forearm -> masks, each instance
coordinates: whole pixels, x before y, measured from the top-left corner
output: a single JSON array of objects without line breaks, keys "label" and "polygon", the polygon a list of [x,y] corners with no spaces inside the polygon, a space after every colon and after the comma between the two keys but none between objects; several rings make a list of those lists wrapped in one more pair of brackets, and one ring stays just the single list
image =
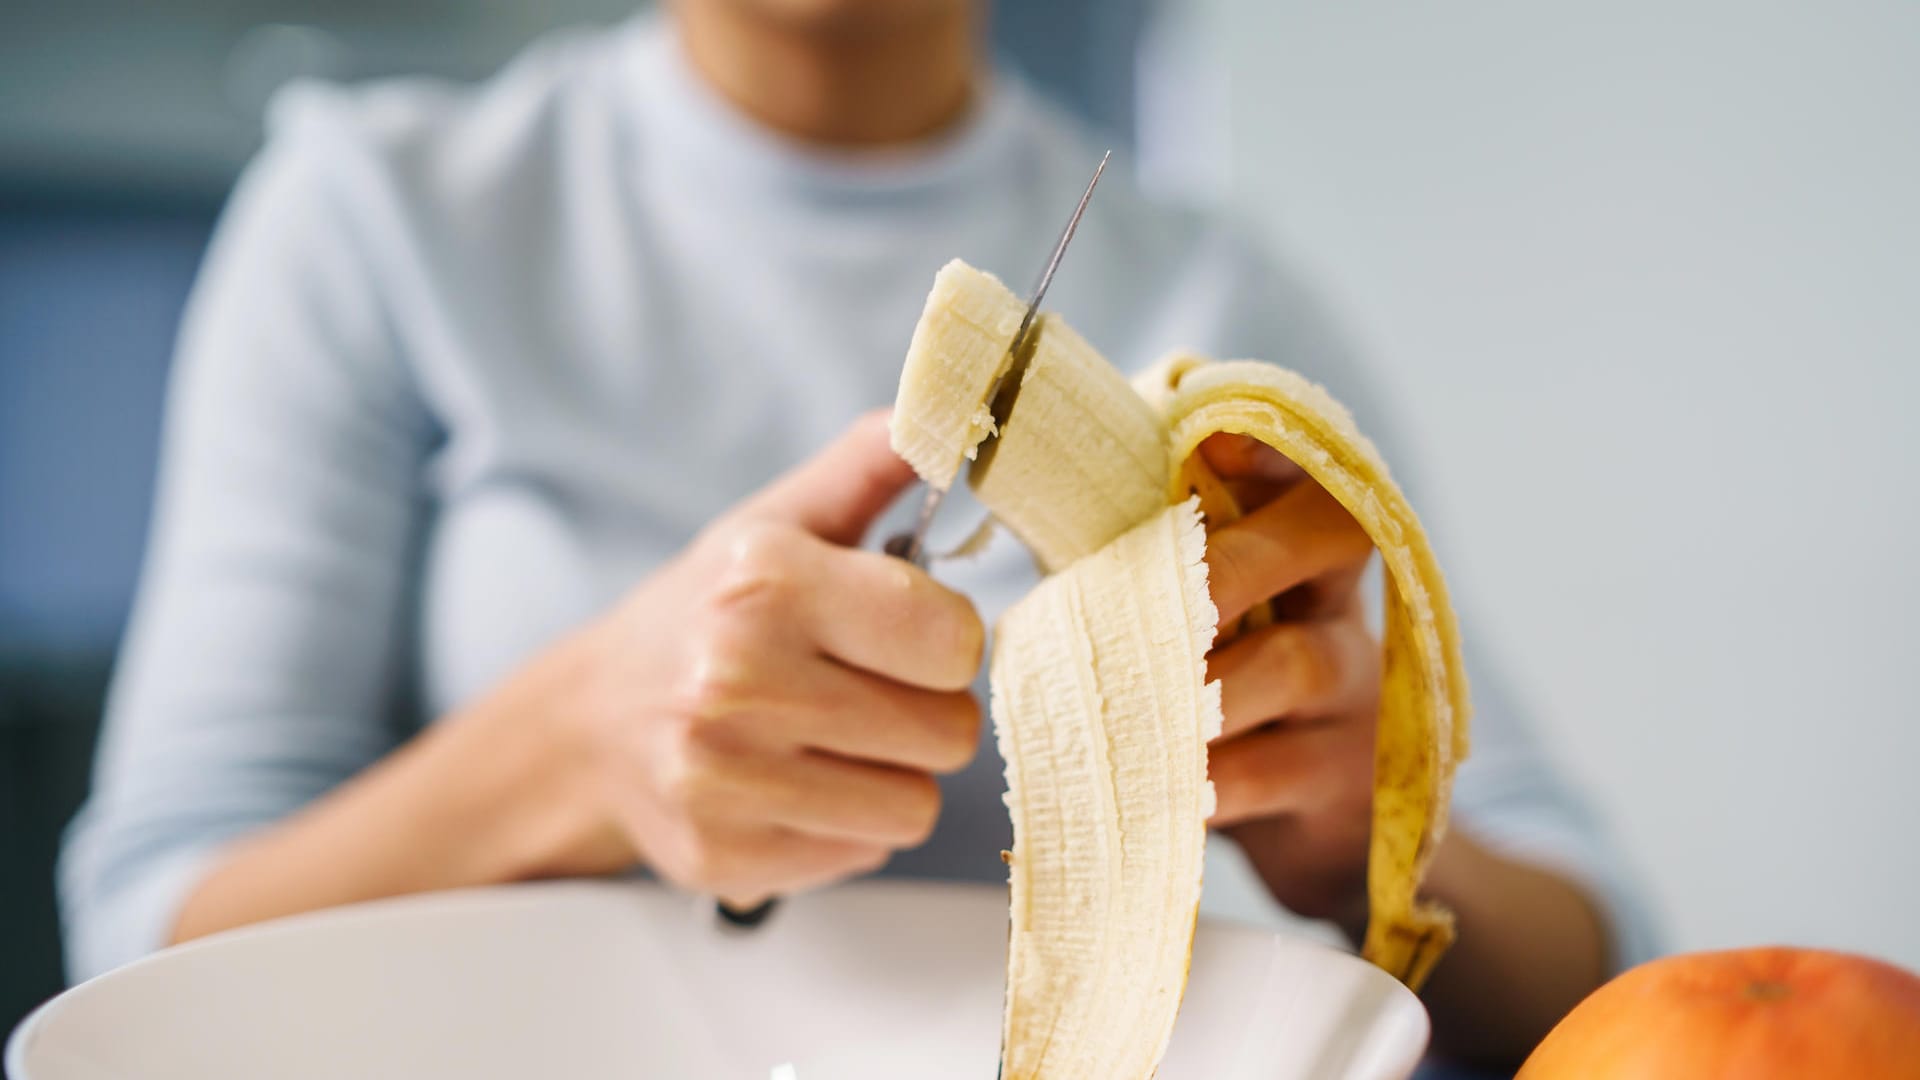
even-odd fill
[{"label": "forearm", "polygon": [[632,859],[616,830],[597,821],[581,792],[569,790],[566,751],[539,720],[552,688],[571,676],[565,647],[535,663],[479,705],[436,724],[396,752],[283,822],[235,843],[185,900],[170,937],[175,942],[274,917],[386,896],[563,874],[608,871]]},{"label": "forearm", "polygon": [[[1423,894],[1448,905],[1458,920],[1458,939],[1441,960],[1421,994],[1432,1016],[1435,1049],[1443,1055],[1477,1063],[1511,1066],[1523,1058],[1561,1016],[1605,979],[1608,941],[1602,920],[1581,890],[1558,874],[1496,855],[1456,829],[1445,838],[1436,854]],[[1316,889],[1301,880],[1301,860],[1312,851],[1287,847],[1288,828],[1238,828],[1231,832],[1277,899],[1309,914],[1331,919],[1356,943],[1364,938],[1368,904],[1359,875],[1345,885],[1330,879]]]},{"label": "forearm", "polygon": [[1511,1066],[1518,1063],[1565,1013],[1605,980],[1608,974],[1608,937],[1605,924],[1586,892],[1560,874],[1495,854],[1456,830],[1441,843],[1429,875],[1427,893],[1452,909],[1458,920],[1458,939],[1437,966],[1422,995],[1433,1018],[1435,1049],[1451,1058]]}]

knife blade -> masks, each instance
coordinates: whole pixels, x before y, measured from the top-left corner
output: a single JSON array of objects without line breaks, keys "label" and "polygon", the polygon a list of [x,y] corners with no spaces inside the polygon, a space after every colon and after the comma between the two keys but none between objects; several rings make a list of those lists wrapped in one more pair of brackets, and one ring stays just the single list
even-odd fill
[{"label": "knife blade", "polygon": [[[1111,149],[1103,155],[1033,287],[1021,321],[1007,352],[1017,359],[1025,348],[1039,309],[1099,181],[1111,157]],[[929,559],[926,540],[934,519],[948,489],[928,485],[914,528],[889,538],[883,548],[887,553],[925,569]],[[991,410],[996,432],[1005,424],[1017,393],[1017,383],[1008,387],[1009,378],[1018,363],[1010,365],[989,387],[985,396]],[[1014,393],[1002,393],[1009,388]]]}]

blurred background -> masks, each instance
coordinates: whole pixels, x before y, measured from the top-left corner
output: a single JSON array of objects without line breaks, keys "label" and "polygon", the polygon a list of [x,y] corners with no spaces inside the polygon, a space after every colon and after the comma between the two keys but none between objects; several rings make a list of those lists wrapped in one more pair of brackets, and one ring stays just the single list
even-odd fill
[{"label": "blurred background", "polygon": [[[993,33],[1007,58],[1132,146],[1146,180],[1172,198],[1225,200],[1305,268],[1379,369],[1472,633],[1489,637],[1560,761],[1597,801],[1650,887],[1675,948],[1781,941],[1852,948],[1918,968],[1920,710],[1910,674],[1919,655],[1920,426],[1909,415],[1920,380],[1920,6],[1903,0],[1806,3],[1621,0],[1605,5],[1274,0],[1004,0]],[[0,1030],[60,984],[50,872],[59,830],[82,796],[92,733],[143,545],[161,398],[178,312],[226,187],[256,144],[264,100],[293,76],[357,79],[409,71],[478,79],[543,30],[627,16],[621,0],[11,0],[0,12]]]}]

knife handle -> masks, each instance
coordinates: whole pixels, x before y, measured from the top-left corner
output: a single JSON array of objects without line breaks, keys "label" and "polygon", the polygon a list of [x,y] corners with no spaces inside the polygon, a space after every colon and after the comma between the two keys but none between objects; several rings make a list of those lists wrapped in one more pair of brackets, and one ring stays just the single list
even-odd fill
[{"label": "knife handle", "polygon": [[716,900],[714,906],[717,921],[724,926],[737,929],[748,930],[758,927],[767,920],[779,902],[777,897],[771,897],[755,906],[743,909],[733,907],[722,901]]}]

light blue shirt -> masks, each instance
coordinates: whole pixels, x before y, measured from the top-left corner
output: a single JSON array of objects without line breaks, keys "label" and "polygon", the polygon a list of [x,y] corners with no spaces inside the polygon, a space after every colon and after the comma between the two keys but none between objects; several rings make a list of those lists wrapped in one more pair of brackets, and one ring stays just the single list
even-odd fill
[{"label": "light blue shirt", "polygon": [[[905,347],[936,269],[955,255],[1022,285],[1038,267],[1100,152],[1091,134],[1012,77],[998,74],[961,129],[922,147],[864,155],[822,155],[755,127],[697,81],[665,24],[643,18],[612,32],[550,39],[479,88],[399,81],[361,89],[297,88],[275,105],[269,145],[238,185],[206,260],[179,342],[149,554],[108,710],[92,797],[69,834],[60,877],[73,976],[89,976],[159,947],[187,892],[227,842],[288,815],[391,750],[421,725],[484,693],[533,654],[613,603],[711,518],[893,395]],[[1230,223],[1149,202],[1120,170],[1102,184],[1048,301],[1120,366],[1135,371],[1174,347],[1281,362],[1327,384],[1377,437],[1383,425],[1364,371],[1296,283]],[[1644,920],[1614,856],[1534,746],[1485,663],[1475,663],[1475,755],[1459,777],[1455,820],[1488,844],[1559,867],[1591,885],[1611,913],[1621,959],[1645,953]],[[889,873],[1003,881],[998,852],[1010,843],[999,760],[989,735],[974,766],[945,782],[946,808],[932,841],[893,860]],[[979,560],[940,571],[992,617],[1033,581],[1028,559],[1006,541]],[[1267,905],[1242,869],[1209,867],[1209,907]],[[960,531],[973,517],[962,504],[945,516]],[[1487,655],[1468,625],[1470,657]]]}]

